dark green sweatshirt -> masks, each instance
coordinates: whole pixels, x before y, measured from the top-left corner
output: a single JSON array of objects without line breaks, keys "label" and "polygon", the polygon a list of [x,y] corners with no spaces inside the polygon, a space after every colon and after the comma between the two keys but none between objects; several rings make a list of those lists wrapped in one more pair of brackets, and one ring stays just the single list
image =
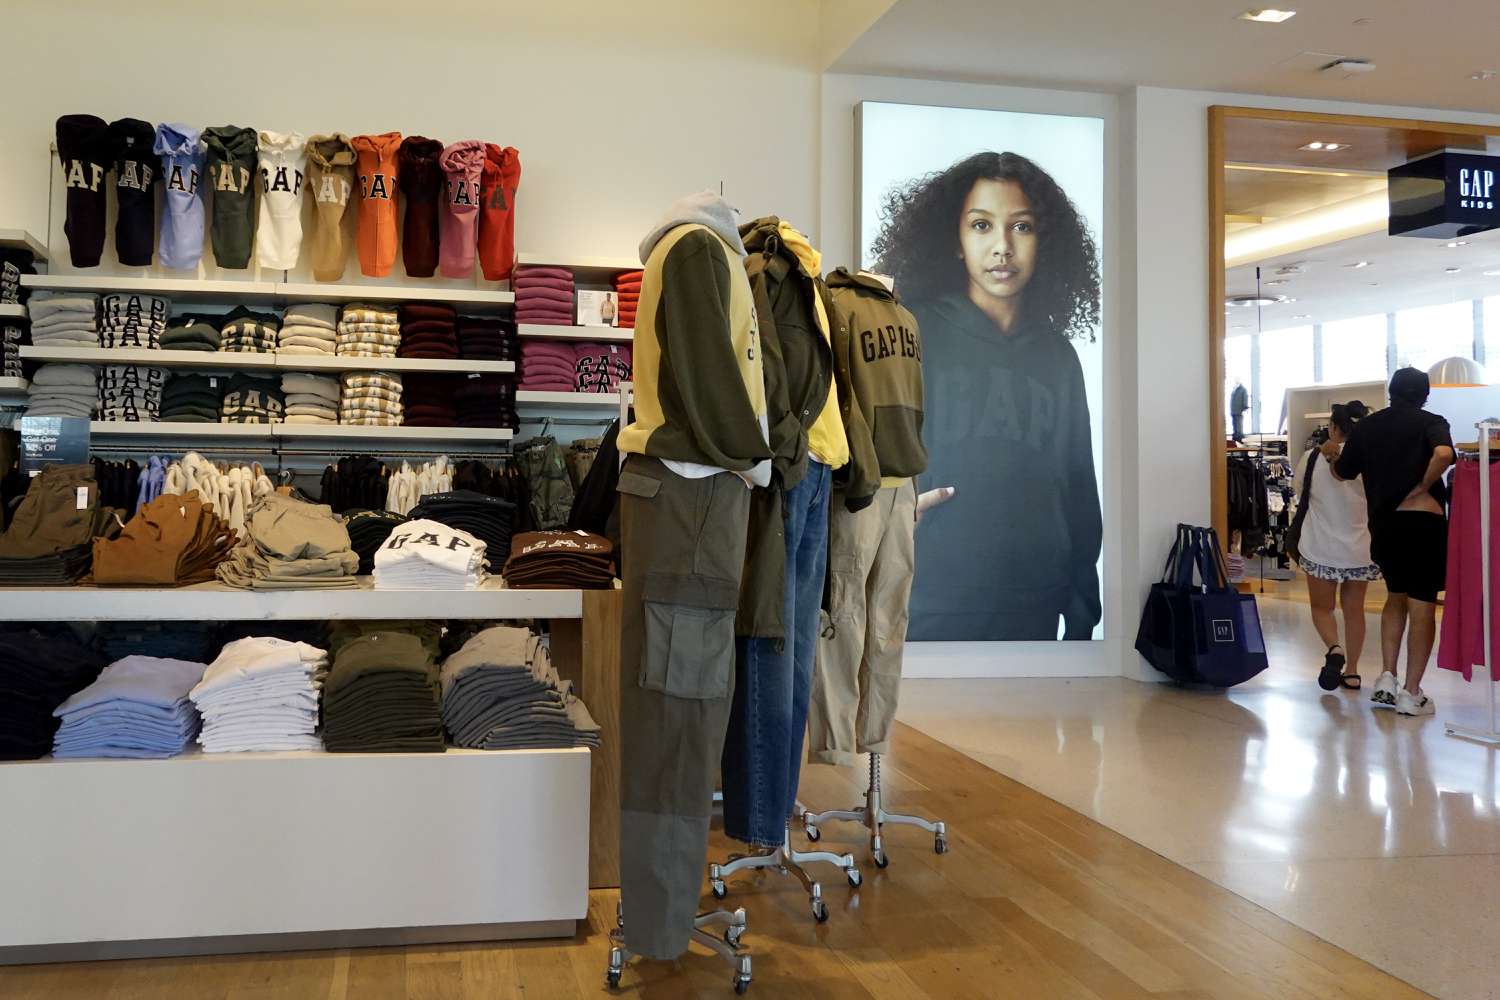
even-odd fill
[{"label": "dark green sweatshirt", "polygon": [[916,534],[916,575],[908,639],[968,641],[1056,638],[1059,619],[1066,620],[1066,638],[1088,639],[1102,612],[1097,567],[1102,541],[1102,522],[1083,375],[1076,351],[1066,337],[1026,328],[1005,336],[968,298],[957,295],[911,305],[924,335],[928,464],[923,487],[956,486],[957,497],[925,516]]},{"label": "dark green sweatshirt", "polygon": [[256,179],[258,135],[255,129],[232,126],[213,127],[204,131],[203,140],[207,149],[207,170],[212,203],[211,239],[216,263],[220,268],[243,269],[249,266],[256,215]]}]

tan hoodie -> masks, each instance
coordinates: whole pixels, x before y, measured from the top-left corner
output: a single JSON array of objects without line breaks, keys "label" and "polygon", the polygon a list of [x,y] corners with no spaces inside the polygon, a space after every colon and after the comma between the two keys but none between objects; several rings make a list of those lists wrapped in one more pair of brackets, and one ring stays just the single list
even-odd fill
[{"label": "tan hoodie", "polygon": [[309,256],[314,278],[320,281],[336,281],[343,277],[347,253],[343,239],[342,222],[354,185],[356,154],[346,135],[336,133],[332,135],[314,135],[307,141],[307,188],[314,202],[315,213],[309,244]]}]

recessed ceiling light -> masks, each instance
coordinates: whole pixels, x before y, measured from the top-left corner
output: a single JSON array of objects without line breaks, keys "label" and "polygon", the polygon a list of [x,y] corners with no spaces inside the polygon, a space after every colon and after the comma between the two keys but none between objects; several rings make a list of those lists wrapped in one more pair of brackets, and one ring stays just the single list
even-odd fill
[{"label": "recessed ceiling light", "polygon": [[1470,80],[1481,81],[1489,81],[1494,79],[1500,74],[1493,70],[1482,70],[1474,72],[1470,76]]},{"label": "recessed ceiling light", "polygon": [[1487,270],[1483,272],[1483,275],[1489,277],[1500,277],[1500,268],[1495,270]]},{"label": "recessed ceiling light", "polygon": [[1297,320],[1310,319],[1312,314],[1307,314],[1295,314],[1290,318]]},{"label": "recessed ceiling light", "polygon": [[1462,269],[1458,267],[1449,267],[1445,269],[1445,273],[1450,274],[1455,274],[1460,273]]},{"label": "recessed ceiling light", "polygon": [[1292,275],[1305,273],[1306,269],[1304,266],[1296,264],[1290,264],[1279,267],[1275,272],[1278,275]]},{"label": "recessed ceiling light", "polygon": [[1290,283],[1285,279],[1272,279],[1264,282],[1265,286],[1281,286]]},{"label": "recessed ceiling light", "polygon": [[1366,260],[1362,260],[1345,265],[1346,267],[1356,269],[1361,269],[1372,266],[1372,262]]},{"label": "recessed ceiling light", "polygon": [[1298,148],[1304,151],[1336,152],[1349,148],[1350,144],[1344,143],[1321,141],[1313,141]]},{"label": "recessed ceiling light", "polygon": [[1293,10],[1273,9],[1253,9],[1247,10],[1238,16],[1240,19],[1262,23],[1282,23],[1295,16],[1297,12]]},{"label": "recessed ceiling light", "polygon": [[1453,240],[1455,241],[1450,241],[1445,244],[1446,248],[1459,248],[1468,245],[1468,241],[1460,240]]}]

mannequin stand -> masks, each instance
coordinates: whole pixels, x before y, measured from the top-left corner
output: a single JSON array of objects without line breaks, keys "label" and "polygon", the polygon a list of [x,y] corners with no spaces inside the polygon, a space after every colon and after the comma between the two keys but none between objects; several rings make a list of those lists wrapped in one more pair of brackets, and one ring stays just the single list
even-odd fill
[{"label": "mannequin stand", "polygon": [[865,796],[866,801],[864,807],[848,810],[833,810],[820,813],[803,812],[802,817],[806,834],[810,841],[817,842],[821,836],[819,826],[830,821],[846,821],[862,823],[871,833],[870,844],[873,861],[879,869],[885,869],[890,863],[884,849],[882,831],[884,824],[909,825],[916,826],[934,834],[934,850],[937,855],[945,854],[948,846],[945,823],[914,816],[887,813],[883,807],[880,771],[880,754],[870,753],[869,758],[869,787]]},{"label": "mannequin stand", "polygon": [[[752,980],[752,961],[750,956],[739,951],[740,941],[747,928],[747,918],[744,908],[733,911],[719,910],[699,915],[695,920],[690,940],[710,949],[726,961],[734,971],[732,986],[737,995],[746,993]],[[606,981],[610,989],[618,989],[625,964],[635,956],[625,949],[623,942],[624,921],[622,907],[617,904],[617,927],[610,932],[611,946]],[[710,933],[705,929],[715,924],[726,924],[722,938]]]},{"label": "mannequin stand", "polygon": [[756,870],[770,870],[795,877],[808,893],[812,915],[818,923],[826,922],[830,915],[822,896],[821,884],[809,877],[802,864],[817,862],[834,864],[842,869],[851,887],[858,887],[862,882],[862,877],[851,854],[840,855],[824,851],[798,852],[791,849],[788,828],[781,847],[747,855],[732,854],[726,864],[711,864],[709,868],[710,888],[715,899],[724,899],[727,895],[726,877],[743,871]]}]

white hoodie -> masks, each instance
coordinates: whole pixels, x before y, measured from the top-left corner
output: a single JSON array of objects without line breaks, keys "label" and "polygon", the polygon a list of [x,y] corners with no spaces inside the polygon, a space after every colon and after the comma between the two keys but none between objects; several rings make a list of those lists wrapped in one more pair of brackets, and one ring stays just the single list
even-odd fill
[{"label": "white hoodie", "polygon": [[255,244],[258,264],[263,268],[285,270],[296,268],[302,240],[302,193],[307,161],[303,134],[260,131],[258,137],[258,160],[261,178],[261,194]]}]

